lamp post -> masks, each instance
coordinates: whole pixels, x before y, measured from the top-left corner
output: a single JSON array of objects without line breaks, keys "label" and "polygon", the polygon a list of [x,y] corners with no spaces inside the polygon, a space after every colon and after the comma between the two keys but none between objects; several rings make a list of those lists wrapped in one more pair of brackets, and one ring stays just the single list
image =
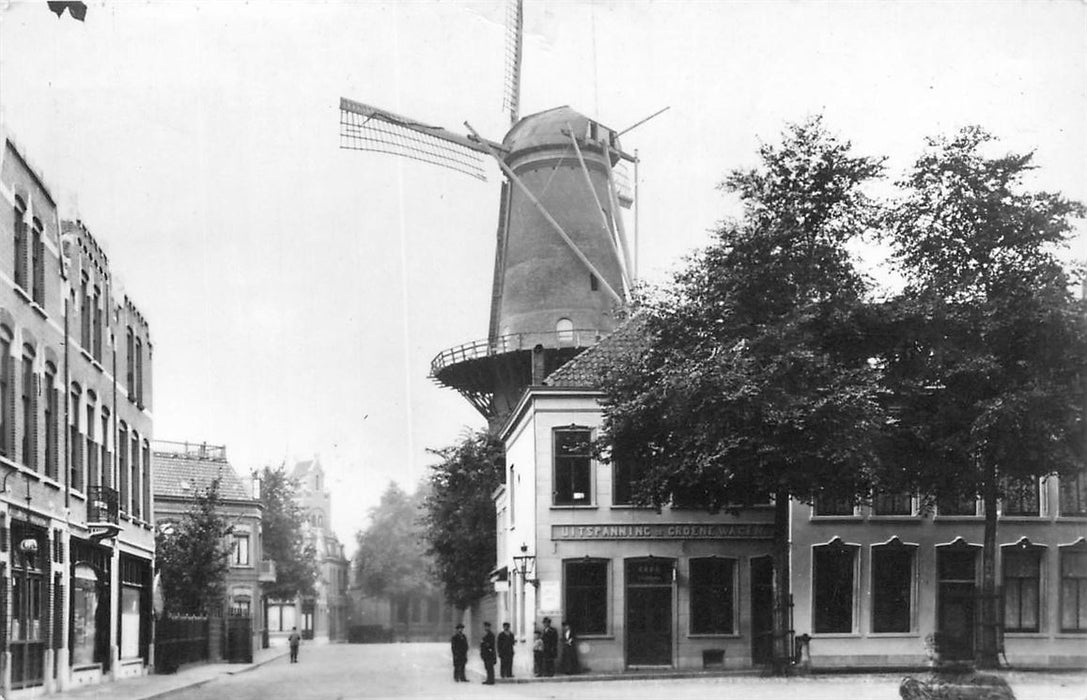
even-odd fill
[{"label": "lamp post", "polygon": [[524,641],[526,628],[525,617],[525,583],[531,583],[534,587],[538,585],[538,579],[534,578],[536,559],[535,555],[530,555],[526,544],[522,543],[520,550],[520,554],[513,557],[515,573],[519,574],[518,601],[518,630]]}]

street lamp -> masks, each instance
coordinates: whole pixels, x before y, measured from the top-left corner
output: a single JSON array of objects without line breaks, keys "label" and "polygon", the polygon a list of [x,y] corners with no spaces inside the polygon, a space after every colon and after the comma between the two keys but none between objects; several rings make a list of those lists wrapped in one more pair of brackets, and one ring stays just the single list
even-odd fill
[{"label": "street lamp", "polygon": [[536,556],[527,554],[527,544],[522,544],[520,548],[521,555],[513,557],[515,572],[520,573],[521,579],[537,587],[539,582],[535,577],[529,578],[534,575]]}]

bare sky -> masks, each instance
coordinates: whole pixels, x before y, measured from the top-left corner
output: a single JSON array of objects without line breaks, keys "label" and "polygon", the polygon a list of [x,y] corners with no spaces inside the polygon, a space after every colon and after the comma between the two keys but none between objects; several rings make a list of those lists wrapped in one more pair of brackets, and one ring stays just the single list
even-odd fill
[{"label": "bare sky", "polygon": [[[502,106],[504,7],[500,1],[332,2],[89,1],[85,24],[50,14],[43,0],[0,1],[0,118],[71,217],[80,216],[107,251],[114,272],[149,319],[154,346],[155,438],[223,443],[239,472],[318,454],[328,470],[337,532],[348,540],[391,478],[410,489],[432,461],[425,449],[451,444],[465,427],[484,423],[460,396],[427,380],[429,361],[439,350],[486,336],[500,173],[492,164],[488,184],[418,163],[338,149],[338,99],[345,96],[463,132],[463,121],[497,141],[508,126]],[[978,122],[1000,137],[1007,150],[1036,150],[1037,185],[1087,201],[1087,3],[1072,1],[905,2],[527,1],[522,115],[567,104],[619,130],[668,105],[672,109],[624,137],[624,147],[640,152],[640,269],[644,278],[660,280],[683,256],[707,241],[707,230],[735,208],[715,187],[729,169],[753,164],[759,140],[774,141],[785,122],[818,113],[861,154],[889,156],[892,177],[900,174],[920,151],[924,138]],[[1074,254],[1087,254],[1081,234]]]}]

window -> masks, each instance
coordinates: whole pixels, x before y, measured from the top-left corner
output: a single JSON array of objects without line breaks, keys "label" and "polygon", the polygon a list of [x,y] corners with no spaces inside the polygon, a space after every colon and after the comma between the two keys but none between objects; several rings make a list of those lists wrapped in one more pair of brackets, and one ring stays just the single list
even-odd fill
[{"label": "window", "polygon": [[102,358],[103,332],[103,321],[101,303],[102,303],[100,286],[95,285],[93,289],[92,308],[92,354],[95,360],[101,362]]},{"label": "window", "polygon": [[564,565],[565,599],[566,618],[578,636],[607,634],[608,602],[608,562],[604,560],[590,560],[567,561]]},{"label": "window", "polygon": [[137,404],[142,408],[144,404],[143,381],[143,347],[141,338],[136,338],[135,342],[136,346],[136,361],[135,368],[136,398]]},{"label": "window", "polygon": [[959,495],[939,496],[937,499],[937,514],[944,516],[973,516],[977,515],[977,501],[975,495],[972,494],[968,495]]},{"label": "window", "polygon": [[713,558],[690,559],[690,633],[695,634],[734,634],[734,579],[735,563],[733,559]]},{"label": "window", "polygon": [[101,412],[101,435],[100,452],[101,458],[100,462],[101,478],[100,484],[111,488],[113,480],[111,456],[108,448],[110,431],[110,413],[108,408],[104,406]]},{"label": "window", "polygon": [[32,264],[31,268],[32,280],[32,299],[41,306],[45,304],[44,293],[45,289],[44,272],[44,248],[42,223],[35,218],[31,254]]},{"label": "window", "polygon": [[1060,516],[1087,516],[1087,473],[1082,471],[1059,478]]},{"label": "window", "polygon": [[574,329],[573,322],[567,318],[560,318],[556,324],[556,328],[557,338],[559,342],[572,342],[574,339]]},{"label": "window", "polygon": [[872,577],[872,633],[910,632],[911,627],[911,597],[913,581],[913,566],[915,547],[904,545],[896,539],[892,543],[872,547],[871,573]]},{"label": "window", "polygon": [[86,407],[85,438],[86,447],[85,451],[87,462],[87,482],[89,486],[100,485],[100,477],[98,459],[99,455],[97,443],[95,439],[96,411],[94,403],[96,398],[93,392],[88,392],[88,403]]},{"label": "window", "polygon": [[1018,480],[1010,480],[1005,484],[1004,495],[1001,501],[1002,514],[1006,516],[1036,516],[1040,514],[1039,501],[1039,480],[1032,478]]},{"label": "window", "polygon": [[132,328],[128,326],[126,334],[126,384],[128,391],[129,398],[132,402],[136,400],[135,375],[135,349],[134,336]]},{"label": "window", "polygon": [[0,326],[0,455],[10,458],[13,458],[14,436],[14,418],[12,410],[14,388],[12,383],[10,350],[11,342],[11,331],[5,327]]},{"label": "window", "polygon": [[248,533],[234,533],[233,554],[232,562],[234,566],[250,566],[250,538]]},{"label": "window", "polygon": [[26,280],[27,276],[26,263],[27,230],[26,215],[26,206],[20,197],[15,198],[13,230],[14,238],[14,258],[13,263],[14,281],[16,286],[26,288]]},{"label": "window", "polygon": [[587,429],[570,428],[554,431],[554,505],[591,505],[591,457],[590,446],[591,432]]},{"label": "window", "polygon": [[1061,613],[1061,632],[1087,633],[1087,547],[1082,540],[1074,546],[1060,548],[1061,595],[1060,599]]},{"label": "window", "polygon": [[590,291],[598,291],[599,287],[599,283],[597,277],[593,274],[590,273]]},{"label": "window", "polygon": [[151,458],[150,445],[145,438],[142,447],[142,477],[141,481],[142,485],[143,501],[143,516],[145,520],[150,520],[152,511],[151,467]]},{"label": "window", "polygon": [[84,487],[84,479],[82,455],[82,443],[79,430],[79,413],[81,394],[81,390],[77,384],[72,384],[70,398],[70,411],[71,423],[69,427],[70,465],[70,484],[73,489],[82,491]]},{"label": "window", "polygon": [[91,347],[91,301],[89,289],[89,279],[86,273],[81,276],[80,299],[81,308],[80,312],[81,328],[80,344],[84,351],[89,352]]},{"label": "window", "polygon": [[813,547],[814,632],[819,633],[851,633],[853,629],[854,585],[854,572],[857,547],[845,545],[836,540],[833,544]]},{"label": "window", "polygon": [[877,493],[873,499],[872,506],[872,514],[878,516],[909,516],[913,514],[912,501],[911,493],[905,492],[886,492],[884,493]]},{"label": "window", "polygon": [[130,463],[131,473],[130,477],[131,495],[131,508],[130,513],[138,519],[141,515],[141,501],[140,496],[141,492],[139,483],[140,465],[140,452],[139,435],[134,429],[131,433],[131,458]]},{"label": "window", "polygon": [[1037,632],[1039,628],[1039,603],[1041,548],[1016,546],[1003,548],[1004,623],[1006,632]]},{"label": "window", "polygon": [[832,493],[822,492],[816,496],[813,506],[813,515],[818,516],[853,516],[855,512],[852,498],[839,496]]},{"label": "window", "polygon": [[58,476],[58,433],[57,429],[59,394],[55,386],[56,368],[52,363],[46,363],[45,371],[44,390],[45,403],[44,410],[45,438],[45,475],[55,480]]},{"label": "window", "polygon": [[631,505],[634,501],[635,484],[645,476],[646,470],[643,463],[635,460],[615,460],[613,464],[613,483],[612,500],[615,505]]},{"label": "window", "polygon": [[23,463],[29,468],[36,471],[38,467],[37,461],[37,393],[35,383],[33,348],[25,345],[22,360],[21,404],[22,416],[22,435],[21,454]]},{"label": "window", "polygon": [[130,475],[127,443],[128,445],[128,431],[125,422],[120,422],[118,429],[118,438],[116,448],[117,455],[119,463],[118,467],[119,487],[119,508],[125,512],[130,512],[130,505],[129,500],[130,494],[129,483]]}]

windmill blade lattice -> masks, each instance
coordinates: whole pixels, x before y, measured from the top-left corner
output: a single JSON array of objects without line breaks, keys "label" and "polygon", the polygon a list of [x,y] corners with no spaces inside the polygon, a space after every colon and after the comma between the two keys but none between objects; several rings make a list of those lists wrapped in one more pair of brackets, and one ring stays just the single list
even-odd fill
[{"label": "windmill blade lattice", "polygon": [[486,181],[482,154],[487,151],[469,139],[442,128],[423,124],[365,104],[341,98],[340,111],[340,148],[391,154],[443,167]]}]

